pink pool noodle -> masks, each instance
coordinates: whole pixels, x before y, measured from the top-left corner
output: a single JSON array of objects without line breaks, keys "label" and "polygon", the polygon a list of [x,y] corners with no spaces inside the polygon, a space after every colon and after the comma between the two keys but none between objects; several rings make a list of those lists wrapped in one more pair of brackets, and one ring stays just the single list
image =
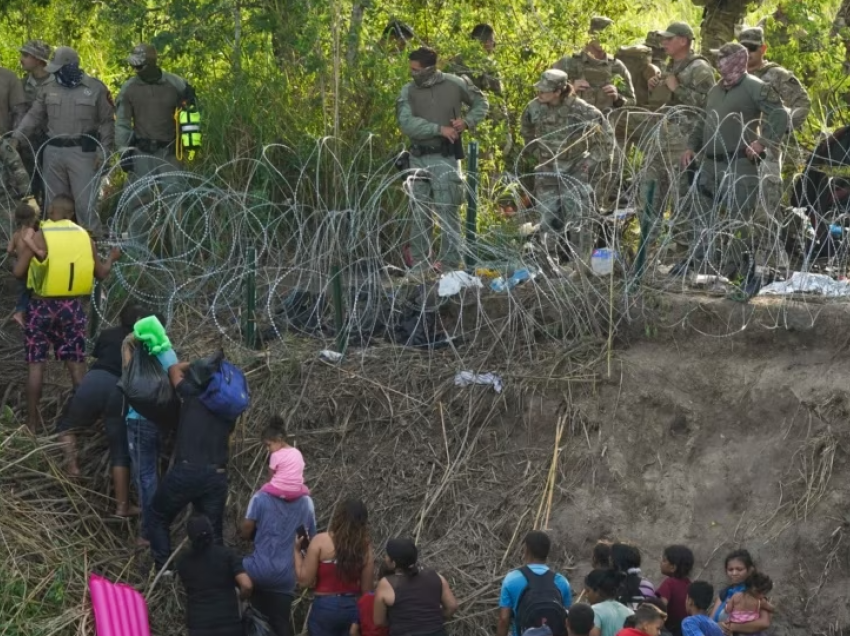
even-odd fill
[{"label": "pink pool noodle", "polygon": [[95,619],[96,632],[97,636],[151,636],[146,603],[142,595],[130,586],[123,584],[116,584],[103,577],[91,573],[89,580],[89,587]]}]

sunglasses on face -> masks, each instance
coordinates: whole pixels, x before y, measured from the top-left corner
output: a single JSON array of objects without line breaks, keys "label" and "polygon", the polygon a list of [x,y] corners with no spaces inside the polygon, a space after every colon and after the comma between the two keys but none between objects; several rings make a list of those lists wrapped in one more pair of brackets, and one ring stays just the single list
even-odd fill
[{"label": "sunglasses on face", "polygon": [[745,43],[741,44],[750,52],[755,52],[759,50],[761,48],[760,45],[752,43]]}]

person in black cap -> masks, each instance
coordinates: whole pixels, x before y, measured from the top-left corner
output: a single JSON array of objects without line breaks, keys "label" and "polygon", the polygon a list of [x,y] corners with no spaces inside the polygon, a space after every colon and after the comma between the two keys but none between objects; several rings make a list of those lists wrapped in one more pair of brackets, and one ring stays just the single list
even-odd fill
[{"label": "person in black cap", "polygon": [[411,27],[397,19],[393,19],[388,22],[382,33],[381,45],[386,49],[394,53],[399,53],[405,49],[408,43],[414,39],[415,35]]},{"label": "person in black cap", "polygon": [[380,580],[376,592],[374,614],[374,621],[377,626],[385,625],[389,626],[389,636],[402,636],[413,634],[420,636],[442,636],[446,634],[444,622],[456,612],[458,603],[446,579],[433,570],[419,566],[417,547],[411,538],[395,538],[387,542],[385,562],[396,573]]},{"label": "person in black cap", "polygon": [[190,542],[190,549],[178,558],[176,569],[186,591],[186,619],[189,636],[242,636],[243,632],[238,600],[233,588],[239,587],[239,598],[249,598],[254,585],[243,569],[241,558],[228,548],[214,543],[214,532],[210,520],[205,516],[192,516],[187,523],[187,535]]}]

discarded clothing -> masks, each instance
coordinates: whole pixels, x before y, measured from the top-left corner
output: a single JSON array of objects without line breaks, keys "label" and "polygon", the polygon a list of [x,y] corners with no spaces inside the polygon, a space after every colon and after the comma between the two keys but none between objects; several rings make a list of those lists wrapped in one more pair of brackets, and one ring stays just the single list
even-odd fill
[{"label": "discarded clothing", "polygon": [[442,275],[439,282],[438,293],[439,297],[448,297],[459,293],[461,289],[468,288],[482,288],[483,284],[477,276],[472,276],[463,271],[455,271]]},{"label": "discarded clothing", "polygon": [[841,297],[850,296],[850,280],[835,280],[826,275],[800,272],[794,272],[790,278],[784,281],[776,282],[767,285],[761,289],[760,295],[784,295],[798,293],[813,293],[828,297]]},{"label": "discarded clothing", "polygon": [[461,371],[456,374],[454,381],[455,385],[462,387],[474,384],[485,385],[492,385],[496,393],[501,393],[503,386],[501,377],[493,373],[477,374],[471,371]]}]

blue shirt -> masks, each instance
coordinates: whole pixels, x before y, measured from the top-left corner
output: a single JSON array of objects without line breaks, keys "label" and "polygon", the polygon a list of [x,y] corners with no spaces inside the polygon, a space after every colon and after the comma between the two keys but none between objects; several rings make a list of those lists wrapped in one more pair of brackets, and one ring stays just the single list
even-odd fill
[{"label": "blue shirt", "polygon": [[696,615],[687,617],[683,620],[681,626],[682,632],[682,636],[723,636],[722,630],[717,623],[707,616],[703,615]]},{"label": "blue shirt", "polygon": [[249,503],[246,518],[255,522],[256,530],[254,541],[254,552],[243,559],[244,568],[257,589],[279,593],[294,594],[296,583],[293,552],[296,533],[299,526],[304,525],[310,537],[316,536],[316,526],[313,500],[308,496],[303,496],[293,501],[288,501],[260,491],[254,494]]},{"label": "blue shirt", "polygon": [[[523,574],[517,569],[508,573],[503,581],[500,597],[499,608],[510,608],[514,619],[516,618],[518,606],[522,593],[527,588],[527,582]],[[572,603],[572,591],[567,579],[557,572],[554,578],[555,584],[560,591],[565,608],[569,608]],[[548,571],[549,567],[544,564],[532,564],[528,566],[531,571],[539,575]],[[513,632],[518,635],[518,628],[514,621]]]},{"label": "blue shirt", "polygon": [[[162,366],[166,371],[172,366],[178,363],[178,359],[173,349],[168,349],[170,350],[160,353],[155,356]],[[144,420],[145,418],[141,415],[131,406],[128,407],[127,419],[131,419]],[[143,346],[139,344],[138,346]]]}]

